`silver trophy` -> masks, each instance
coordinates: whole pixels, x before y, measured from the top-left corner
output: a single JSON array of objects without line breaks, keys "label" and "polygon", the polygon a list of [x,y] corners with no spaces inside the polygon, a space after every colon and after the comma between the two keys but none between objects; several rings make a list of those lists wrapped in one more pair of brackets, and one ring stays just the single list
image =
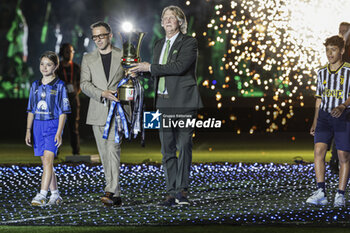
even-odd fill
[{"label": "silver trophy", "polygon": [[129,80],[118,89],[118,96],[120,101],[133,101],[134,95],[134,89],[133,78],[129,75],[128,71],[132,64],[140,62],[140,49],[142,41],[146,33],[140,32],[121,32],[120,34],[122,39],[123,47],[123,55],[121,59],[121,64],[125,71],[125,75]]}]

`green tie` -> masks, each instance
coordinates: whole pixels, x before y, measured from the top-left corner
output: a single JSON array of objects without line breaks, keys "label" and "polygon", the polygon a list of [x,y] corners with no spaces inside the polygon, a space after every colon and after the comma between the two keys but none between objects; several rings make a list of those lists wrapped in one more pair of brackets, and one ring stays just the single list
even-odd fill
[{"label": "green tie", "polygon": [[[167,62],[168,54],[170,46],[170,40],[167,40],[167,43],[165,51],[163,57],[161,65],[162,64],[166,64]],[[164,92],[165,88],[165,77],[160,77],[158,85],[158,91],[162,93]]]}]

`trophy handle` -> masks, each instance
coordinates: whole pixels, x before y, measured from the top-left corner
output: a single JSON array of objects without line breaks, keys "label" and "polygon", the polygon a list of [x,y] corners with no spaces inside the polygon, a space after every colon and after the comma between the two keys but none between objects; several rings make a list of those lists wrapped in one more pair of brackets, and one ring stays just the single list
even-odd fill
[{"label": "trophy handle", "polygon": [[140,33],[139,34],[139,38],[137,48],[138,48],[137,51],[137,58],[140,58],[140,53],[141,43],[146,33],[142,32]]}]

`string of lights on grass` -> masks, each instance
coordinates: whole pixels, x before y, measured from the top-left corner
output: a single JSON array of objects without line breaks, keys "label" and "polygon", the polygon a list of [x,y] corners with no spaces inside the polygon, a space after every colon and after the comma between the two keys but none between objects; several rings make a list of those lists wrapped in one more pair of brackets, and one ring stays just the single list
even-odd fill
[{"label": "string of lights on grass", "polygon": [[[219,1],[206,0],[207,4],[213,7],[213,16],[208,19],[207,30],[202,32],[192,33],[199,40],[205,40],[207,48],[212,50],[211,58],[204,59],[209,61],[207,75],[201,85],[211,91],[212,95],[216,100],[217,109],[226,108],[233,108],[233,112],[230,113],[229,120],[238,122],[246,120],[246,116],[239,118],[235,112],[234,107],[239,105],[238,97],[255,97],[255,104],[248,106],[253,111],[260,112],[265,119],[251,126],[249,131],[252,135],[256,130],[264,132],[273,132],[286,129],[289,120],[295,116],[295,109],[305,107],[305,98],[313,98],[315,91],[316,70],[322,65],[326,65],[326,58],[323,43],[327,37],[337,34],[340,21],[350,21],[350,17],[346,9],[350,9],[350,2],[346,0],[333,1],[329,0],[312,1],[308,0],[268,0],[264,1],[254,0]],[[238,134],[242,131],[238,126],[235,130]],[[186,5],[191,7],[191,1],[185,1]]]},{"label": "string of lights on grass", "polygon": [[[57,165],[55,169],[57,174],[60,192],[65,202],[60,206],[31,207],[30,202],[40,188],[40,179],[42,172],[42,168],[38,166],[0,166],[0,225],[175,225],[198,224],[292,224],[348,224],[349,208],[333,208],[331,204],[323,207],[307,206],[304,201],[315,190],[313,165],[261,164],[200,164],[192,166],[190,198],[192,204],[187,207],[157,207],[157,203],[164,199],[165,186],[163,169],[159,166],[153,165],[121,165],[122,207],[104,207],[100,202],[100,197],[103,193],[104,178],[102,166],[88,166],[83,164],[75,166],[65,165]],[[332,203],[337,187],[337,176],[327,171],[326,178],[329,202]]]}]

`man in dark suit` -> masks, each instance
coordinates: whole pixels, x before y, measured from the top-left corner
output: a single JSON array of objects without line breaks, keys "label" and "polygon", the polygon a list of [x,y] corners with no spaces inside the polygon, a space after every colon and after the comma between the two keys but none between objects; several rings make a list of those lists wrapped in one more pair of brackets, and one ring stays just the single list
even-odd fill
[{"label": "man in dark suit", "polygon": [[[199,93],[196,76],[196,67],[198,52],[196,39],[190,36],[186,35],[187,27],[186,17],[182,10],[176,6],[169,6],[163,9],[161,20],[161,24],[165,32],[165,37],[155,43],[152,64],[144,62],[135,65],[130,72],[149,72],[155,81],[155,105],[167,120],[174,121],[184,120],[195,117],[198,109],[202,107],[202,102]],[[161,144],[162,160],[165,173],[166,185],[168,195],[165,201],[161,202],[160,205],[167,206],[171,206],[176,204],[185,205],[190,204],[187,196],[189,181],[190,170],[192,159],[192,138],[194,131],[194,127],[175,127],[165,128],[163,124],[159,132]],[[179,157],[175,154],[179,149]]]}]

